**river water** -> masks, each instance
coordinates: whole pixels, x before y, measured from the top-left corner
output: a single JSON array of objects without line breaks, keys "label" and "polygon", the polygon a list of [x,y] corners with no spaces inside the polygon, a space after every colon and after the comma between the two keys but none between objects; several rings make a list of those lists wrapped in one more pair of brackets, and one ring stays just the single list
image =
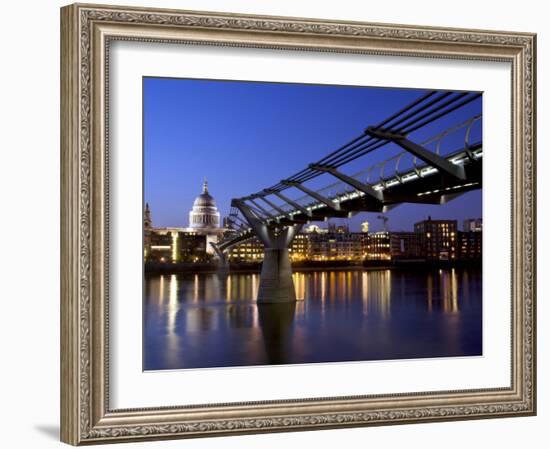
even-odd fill
[{"label": "river water", "polygon": [[152,370],[328,362],[482,355],[482,278],[480,269],[456,269],[342,271],[318,271],[293,274],[298,301],[292,304],[276,305],[257,305],[255,299],[259,283],[259,274],[195,274],[147,275],[145,281],[144,316],[144,370]]}]

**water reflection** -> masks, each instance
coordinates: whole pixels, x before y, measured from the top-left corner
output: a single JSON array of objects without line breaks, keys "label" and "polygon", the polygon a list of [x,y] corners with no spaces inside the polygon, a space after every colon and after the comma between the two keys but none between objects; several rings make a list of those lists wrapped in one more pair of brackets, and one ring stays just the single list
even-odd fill
[{"label": "water reflection", "polygon": [[362,281],[363,285],[362,292],[363,310],[365,314],[376,313],[380,315],[383,319],[387,319],[390,312],[391,290],[391,270],[383,270],[379,271],[362,272]]},{"label": "water reflection", "polygon": [[177,314],[179,309],[178,304],[178,281],[176,275],[171,275],[169,283],[169,295],[168,304],[166,308],[167,312],[167,330],[170,335],[175,335],[175,327]]},{"label": "water reflection", "polygon": [[292,350],[293,330],[293,324],[296,307],[296,302],[284,304],[261,304],[257,306],[260,327],[263,335],[263,341],[267,360],[267,364],[282,364],[287,363],[287,354]]},{"label": "water reflection", "polygon": [[145,369],[166,369],[360,360],[477,355],[481,354],[481,274],[479,270],[450,269],[430,271],[394,270],[352,271],[323,271],[295,273],[293,277],[298,301],[292,304],[276,305],[257,305],[256,301],[260,274],[209,274],[148,276],[145,281],[144,354]]},{"label": "water reflection", "polygon": [[293,280],[295,288],[296,296],[297,301],[301,301],[305,299],[306,281],[306,277],[304,273],[294,273],[293,276]]}]

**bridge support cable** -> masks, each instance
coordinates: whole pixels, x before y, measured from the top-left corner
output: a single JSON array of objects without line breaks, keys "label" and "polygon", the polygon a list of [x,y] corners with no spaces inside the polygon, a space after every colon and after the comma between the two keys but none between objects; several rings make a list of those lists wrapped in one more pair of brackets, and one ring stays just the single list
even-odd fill
[{"label": "bridge support cable", "polygon": [[[340,157],[359,147],[363,147],[368,144],[371,145],[377,142],[372,142],[373,138],[368,138],[364,140],[367,137],[363,134],[355,138],[327,155],[317,162],[319,164],[327,165],[333,158]],[[378,128],[401,116],[422,103],[437,93],[437,91],[429,91],[377,125]],[[302,182],[309,180],[312,176],[312,170],[306,168],[288,178],[288,180]],[[415,114],[423,110],[440,99],[439,98],[434,101],[431,101],[428,105],[424,104],[414,112]],[[270,188],[273,190],[283,190],[284,186],[280,183]]]},{"label": "bridge support cable", "polygon": [[312,212],[291,199],[287,197],[281,193],[276,191],[269,191],[269,190],[265,192],[267,193],[271,193],[290,205],[296,209],[296,210],[309,217],[312,217]]},{"label": "bridge support cable", "polygon": [[[465,96],[463,100],[453,105],[449,108],[445,109],[441,111],[435,111],[431,112],[425,120],[419,123],[417,122],[421,120],[419,117],[412,122],[396,130],[392,129],[392,132],[404,134],[409,134],[446,115],[481,97],[483,95],[480,93],[475,93],[468,96]],[[437,112],[439,112],[435,115],[432,115]],[[412,125],[416,125],[412,127]]]},{"label": "bridge support cable", "polygon": [[[321,160],[317,161],[317,164],[324,165],[330,165],[333,159],[341,156],[360,147],[363,147],[368,144],[373,145],[372,138],[362,142],[361,142],[366,136],[361,135],[323,157]],[[429,91],[401,109],[377,125],[378,128],[383,126],[421,104],[431,97],[435,95],[438,91]],[[288,178],[291,181],[304,182],[311,178],[311,171],[305,169]],[[446,96],[451,94],[450,92],[442,94],[437,98],[421,106],[412,113],[407,116],[408,117],[418,113],[437,102]]]},{"label": "bridge support cable", "polygon": [[379,130],[369,127],[365,132],[378,138],[393,142],[402,148],[420,159],[427,164],[439,170],[440,172],[461,180],[466,180],[466,175],[463,166],[454,164],[442,157],[409,140],[404,136],[383,130]]},{"label": "bridge support cable", "polygon": [[[381,127],[414,108],[437,93],[437,91],[433,90],[421,96],[377,125],[377,127]],[[317,161],[317,164],[328,165],[330,160],[335,157],[344,152],[348,152],[356,148],[361,140],[365,138],[365,136],[361,135],[323,157],[321,160]],[[299,181],[304,182],[298,178],[309,171],[305,169],[288,178],[288,180],[295,181]],[[372,140],[370,139],[365,142],[362,142],[361,145],[368,143]],[[425,108],[426,104],[421,107]]]},{"label": "bridge support cable", "polygon": [[[443,92],[426,103],[420,105],[424,99],[430,98],[429,94],[412,103],[420,104],[416,109],[411,108],[412,104],[372,128],[379,129],[385,124],[386,125],[394,119],[399,118],[396,122],[385,128],[391,132],[408,134],[446,115],[480,97],[480,93],[469,94],[465,93]],[[338,167],[367,154],[387,144],[389,141],[374,139],[372,137],[349,148],[349,144],[334,152],[317,162],[317,164]],[[311,170],[306,169],[286,179],[302,183],[314,178],[317,174]],[[414,109],[405,116],[398,117],[410,109]],[[281,189],[280,184],[273,188]],[[356,138],[353,142],[357,142],[361,138]],[[397,125],[403,125],[397,129]]]},{"label": "bridge support cable", "polygon": [[272,209],[276,211],[280,214],[286,217],[290,220],[292,220],[292,216],[286,211],[281,208],[271,201],[269,200],[264,196],[258,196],[258,199],[261,200],[270,206]]},{"label": "bridge support cable", "polygon": [[[426,117],[435,113],[457,101],[467,94],[465,93],[459,93],[441,104],[437,105],[441,101],[452,95],[452,92],[445,92],[441,93],[435,98],[402,117],[398,117],[431,96],[434,92],[432,90],[432,94],[427,94],[384,121],[373,127],[376,131],[386,124],[397,118],[399,118],[399,120],[385,129],[391,130],[395,127],[410,119],[413,119],[402,128],[407,127]],[[372,135],[367,134],[370,138],[365,141],[346,149],[345,153],[336,156],[326,157],[317,162],[318,165],[326,165],[338,167],[365,155],[387,144],[387,141],[382,140]],[[296,180],[304,182],[316,176],[310,173],[309,175]],[[419,116],[417,115],[428,109],[428,111]],[[430,110],[433,105],[434,107]]]},{"label": "bridge support cable", "polygon": [[301,224],[275,228],[267,226],[265,222],[258,220],[254,215],[247,204],[240,200],[233,200],[232,205],[238,208],[249,223],[254,233],[264,246],[264,255],[257,299],[257,303],[281,303],[296,302],[296,297],[289,253],[289,248],[292,241],[301,228]]},{"label": "bridge support cable", "polygon": [[[451,92],[444,92],[420,108],[402,117],[400,117],[398,121],[390,125],[379,124],[374,126],[375,129],[397,129],[396,127],[406,122],[411,119],[409,123],[402,126],[403,127],[409,126],[414,123],[430,115],[443,109],[464,97],[468,93],[459,93],[453,96]],[[444,103],[440,103],[440,101],[447,99]]]},{"label": "bridge support cable", "polygon": [[229,217],[231,222],[235,224],[236,224],[235,221],[237,220],[241,223],[241,227],[244,226],[248,226],[248,223],[239,216],[237,215],[230,215]]},{"label": "bridge support cable", "polygon": [[376,190],[371,186],[363,183],[343,173],[339,172],[336,168],[332,167],[323,166],[315,164],[310,164],[310,168],[314,170],[328,173],[366,195],[370,198],[374,199],[381,203],[384,201],[384,197],[382,191]]},{"label": "bridge support cable", "polygon": [[[434,107],[418,117],[412,117],[407,123],[396,129],[394,128],[397,124],[401,124],[405,119],[401,119],[390,127],[384,130],[396,134],[409,134],[426,125],[446,115],[480,97],[481,94],[475,94],[469,95],[464,93],[460,93],[452,97],[442,104],[434,106]],[[336,167],[344,165],[377,149],[387,144],[389,140],[380,139],[376,139],[367,145],[347,152],[336,159],[330,161],[323,165],[328,165]],[[418,110],[414,111],[414,115],[420,112],[423,112],[427,104]],[[381,130],[380,124],[367,129],[376,130]],[[444,94],[435,100],[445,99],[449,94]],[[315,176],[309,176],[301,181],[304,182]],[[417,123],[424,119],[421,123]],[[374,137],[371,133],[371,137]]]},{"label": "bridge support cable", "polygon": [[339,212],[342,210],[339,204],[328,198],[327,198],[297,182],[288,181],[283,179],[282,184],[294,187],[302,191],[313,198],[324,204],[329,208],[335,211]]},{"label": "bridge support cable", "polygon": [[[325,156],[323,160],[319,161],[320,163],[325,159],[344,151],[349,151],[359,145],[363,145],[367,143],[370,139],[364,135],[360,135],[340,147],[336,150]],[[311,172],[306,168],[301,171],[288,178],[290,180],[294,181],[299,179],[306,174]],[[359,142],[365,139],[369,139],[364,142]],[[273,187],[279,187],[282,185],[278,184],[279,185]]]},{"label": "bridge support cable", "polygon": [[403,114],[409,111],[417,106],[426,100],[434,96],[438,91],[432,90],[421,96],[417,99],[381,122],[375,127],[378,128],[385,126],[392,121],[398,118]]},{"label": "bridge support cable", "polygon": [[254,205],[264,216],[270,219],[275,219],[276,217],[266,210],[263,206],[259,204],[252,198],[248,198],[247,202],[248,201]]},{"label": "bridge support cable", "polygon": [[[259,220],[264,222],[272,218],[273,217],[269,216],[262,212],[254,206],[247,204],[247,206],[252,214]],[[247,217],[245,217],[247,220],[248,221]]]}]

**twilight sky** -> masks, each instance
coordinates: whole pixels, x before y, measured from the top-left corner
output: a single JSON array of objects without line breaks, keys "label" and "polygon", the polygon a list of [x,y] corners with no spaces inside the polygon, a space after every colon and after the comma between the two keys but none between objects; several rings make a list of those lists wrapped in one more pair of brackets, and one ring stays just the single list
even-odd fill
[{"label": "twilight sky", "polygon": [[[189,211],[205,179],[223,217],[228,214],[232,198],[245,196],[270,186],[295,173],[361,134],[366,127],[378,123],[423,94],[425,90],[341,86],[156,78],[145,77],[143,81],[144,153],[144,201],[150,204],[154,226],[187,226]],[[412,230],[414,223],[428,217],[459,220],[459,230],[463,219],[482,216],[482,192],[478,190],[463,195],[445,205],[403,204],[387,212],[390,231]],[[481,112],[482,100],[478,99],[455,112],[409,135],[410,139],[418,143]],[[395,154],[399,150],[390,144],[365,157],[340,168],[343,172],[353,174]],[[361,213],[348,220],[351,230],[359,230],[360,222],[368,220],[372,231],[383,229],[377,213]],[[461,130],[444,139],[440,149],[442,154],[463,147],[465,132]],[[317,188],[331,184],[335,180],[327,174],[305,185]],[[478,122],[472,129],[471,142],[481,141],[481,127]],[[396,163],[389,163],[384,174],[391,174]],[[294,198],[304,195],[288,189],[287,193]],[[405,168],[410,161],[403,158],[399,166]],[[334,218],[333,223],[344,222]]]}]

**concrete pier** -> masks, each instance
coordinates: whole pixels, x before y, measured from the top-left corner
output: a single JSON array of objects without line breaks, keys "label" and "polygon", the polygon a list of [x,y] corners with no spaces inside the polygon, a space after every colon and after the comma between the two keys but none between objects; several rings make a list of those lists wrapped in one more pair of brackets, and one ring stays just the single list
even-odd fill
[{"label": "concrete pier", "polygon": [[276,227],[267,226],[266,222],[260,219],[241,201],[233,200],[232,205],[238,208],[252,228],[257,237],[264,244],[264,258],[262,264],[257,302],[266,304],[273,303],[287,303],[296,301],[296,296],[294,288],[289,250],[290,244],[303,225],[298,224]]},{"label": "concrete pier", "polygon": [[257,303],[273,303],[292,302],[296,301],[296,297],[292,275],[292,271],[288,248],[279,249],[273,248],[265,248],[257,299]]}]

